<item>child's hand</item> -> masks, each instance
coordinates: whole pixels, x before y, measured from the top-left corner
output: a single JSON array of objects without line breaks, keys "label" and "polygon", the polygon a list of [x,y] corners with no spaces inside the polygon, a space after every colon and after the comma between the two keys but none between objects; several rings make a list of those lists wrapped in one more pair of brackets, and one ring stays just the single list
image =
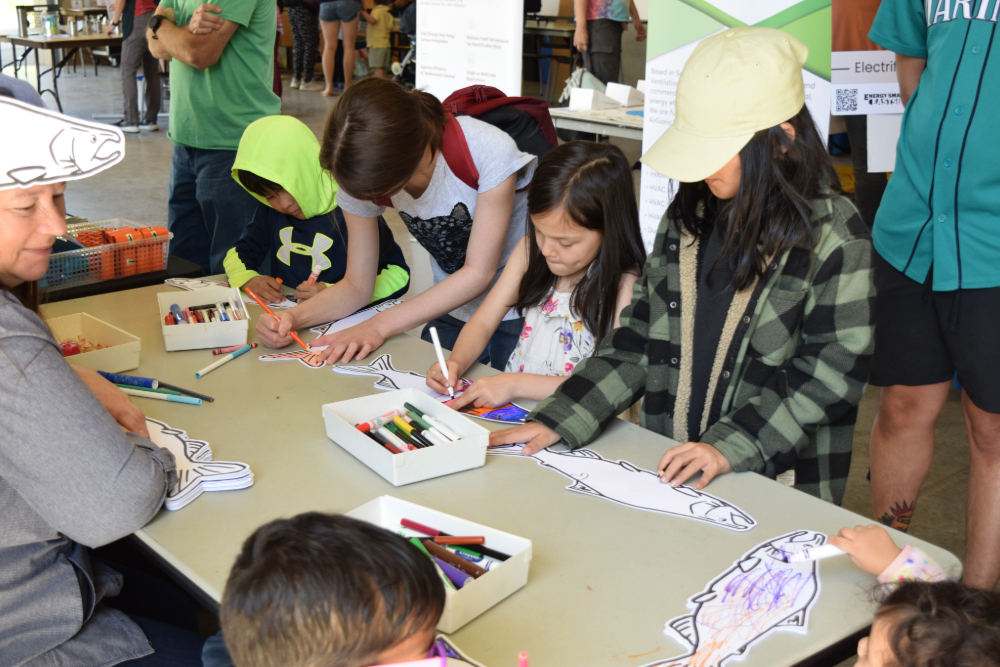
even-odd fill
[{"label": "child's hand", "polygon": [[868,573],[878,576],[891,564],[902,551],[894,542],[886,529],[879,525],[871,524],[867,526],[858,525],[854,529],[846,527],[840,530],[837,536],[832,536],[828,539],[830,544],[845,551],[858,568]]},{"label": "child's hand", "polygon": [[450,382],[446,381],[440,367],[439,363],[435,362],[428,371],[427,378],[427,383],[428,387],[441,394],[447,394],[449,385],[454,390],[459,390],[461,385],[460,378],[462,371],[457,363],[449,359],[446,361],[450,378]]},{"label": "child's hand", "polygon": [[294,308],[282,312],[276,313],[277,319],[265,313],[258,317],[255,327],[260,341],[264,346],[274,348],[282,348],[294,342],[289,333],[296,328]]},{"label": "child's hand", "polygon": [[530,456],[539,451],[559,442],[562,438],[557,432],[537,422],[530,422],[520,426],[495,431],[490,434],[489,443],[490,447],[508,444],[524,443],[521,454],[525,456]]},{"label": "child's hand", "polygon": [[701,490],[717,475],[732,472],[732,467],[728,460],[720,451],[710,444],[697,442],[689,442],[667,451],[662,457],[658,467],[660,474],[661,482],[668,483],[675,487],[681,485],[700,470],[702,475],[699,481],[692,486],[696,489]]},{"label": "child's hand", "polygon": [[329,346],[319,353],[318,360],[330,365],[338,363],[348,363],[353,360],[361,360],[384,343],[386,337],[372,320],[369,320],[339,332],[318,337],[310,343],[313,347]]},{"label": "child's hand", "polygon": [[296,289],[294,296],[298,299],[303,300],[311,298],[327,287],[325,283],[317,282],[310,284],[307,282],[302,282]]},{"label": "child's hand", "polygon": [[281,285],[273,278],[269,276],[255,276],[244,285],[244,288],[248,288],[259,296],[264,302],[269,304],[282,302],[285,298]]},{"label": "child's hand", "polygon": [[450,406],[456,410],[471,405],[475,407],[498,407],[511,402],[517,395],[517,380],[523,380],[522,374],[506,373],[484,377],[476,381],[463,392]]}]

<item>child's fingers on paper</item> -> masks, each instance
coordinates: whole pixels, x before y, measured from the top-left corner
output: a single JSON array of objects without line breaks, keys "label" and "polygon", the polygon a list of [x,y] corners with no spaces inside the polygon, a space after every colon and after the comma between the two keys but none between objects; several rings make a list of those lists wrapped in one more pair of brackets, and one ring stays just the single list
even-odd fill
[{"label": "child's fingers on paper", "polygon": [[691,443],[687,443],[667,450],[661,458],[657,468],[658,471],[664,471],[667,467],[675,458],[691,449]]},{"label": "child's fingers on paper", "polygon": [[[662,482],[671,482],[681,469],[691,461],[694,455],[688,449],[677,452],[667,459],[665,454],[665,463],[661,460],[660,470],[663,470],[660,476]],[[681,448],[674,448],[676,450]]]},{"label": "child's fingers on paper", "polygon": [[372,346],[371,343],[365,342],[361,345],[361,348],[357,355],[356,354],[355,360],[361,360],[368,356],[372,350]]},{"label": "child's fingers on paper", "polygon": [[358,350],[358,343],[355,341],[351,341],[346,344],[342,343],[337,347],[345,346],[341,355],[340,356],[341,363],[349,363],[357,350]]},{"label": "child's fingers on paper", "polygon": [[[473,401],[475,397],[471,391],[468,390],[460,394],[459,394],[457,398],[450,402],[450,407],[455,410],[460,410],[468,406]],[[447,389],[442,390],[438,393],[446,393]]]},{"label": "child's fingers on paper", "polygon": [[548,447],[557,443],[562,439],[560,435],[544,426],[538,424],[539,428],[537,434],[528,441],[522,449],[521,455],[525,456],[530,456]]}]

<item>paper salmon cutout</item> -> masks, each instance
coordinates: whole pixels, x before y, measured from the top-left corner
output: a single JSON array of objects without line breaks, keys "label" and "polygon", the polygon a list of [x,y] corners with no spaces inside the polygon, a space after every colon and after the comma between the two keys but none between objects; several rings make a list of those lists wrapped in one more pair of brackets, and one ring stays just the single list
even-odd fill
[{"label": "paper salmon cutout", "polygon": [[124,137],[120,130],[109,125],[84,121],[5,97],[0,97],[0,127],[5,128],[0,145],[0,189],[23,187],[81,179],[102,171],[121,161],[125,153]]},{"label": "paper salmon cutout", "polygon": [[360,310],[351,315],[344,318],[313,327],[310,330],[317,333],[321,336],[337,332],[351,327],[361,323],[369,319],[375,315],[403,302],[394,298]]},{"label": "paper salmon cutout", "polygon": [[189,291],[194,291],[204,289],[223,287],[228,287],[230,286],[226,283],[201,279],[183,278],[171,278],[164,281],[166,285]]},{"label": "paper salmon cutout", "polygon": [[234,490],[248,487],[253,484],[253,474],[247,464],[235,462],[213,461],[211,449],[206,441],[190,439],[184,430],[172,428],[164,423],[147,418],[146,424],[150,434],[150,440],[158,446],[168,449],[174,456],[178,481],[168,492],[164,504],[168,510],[176,510],[184,507],[206,491]]},{"label": "paper salmon cutout", "polygon": [[[661,483],[658,476],[653,472],[639,468],[626,461],[614,461],[606,459],[593,450],[585,449],[558,452],[548,448],[524,458],[534,458],[539,465],[552,470],[574,481],[567,489],[633,508],[697,520],[736,531],[747,531],[756,526],[756,521],[740,509],[719,498],[684,485],[676,487]],[[504,445],[490,448],[486,451],[490,455],[521,456],[522,445]]]},{"label": "paper salmon cutout", "polygon": [[521,424],[525,423],[526,418],[530,411],[514,403],[509,403],[505,405],[497,407],[483,407],[477,408],[469,406],[458,410],[462,413],[472,417],[488,421],[504,423],[517,423]]},{"label": "paper salmon cutout", "polygon": [[264,361],[279,361],[296,360],[311,368],[321,368],[325,363],[319,360],[319,352],[312,348],[309,349],[299,350],[291,352],[266,355],[259,356],[259,360]]},{"label": "paper salmon cutout", "polygon": [[778,630],[790,630],[805,634],[809,611],[820,591],[816,560],[790,564],[784,561],[783,553],[822,545],[827,537],[821,533],[803,530],[780,536],[755,547],[687,602],[692,613],[668,621],[664,632],[690,647],[690,653],[680,657],[650,663],[643,667],[720,667],[729,661],[742,658],[751,645]]},{"label": "paper salmon cutout", "polygon": [[[426,376],[412,371],[402,371],[395,368],[391,362],[391,354],[382,354],[370,363],[363,365],[349,365],[339,364],[333,365],[334,372],[351,375],[365,375],[377,378],[374,384],[374,388],[386,391],[392,391],[405,388],[412,388],[417,389],[437,400],[450,400],[450,395],[437,393],[426,384]],[[467,380],[462,379],[462,383],[469,384]]]}]

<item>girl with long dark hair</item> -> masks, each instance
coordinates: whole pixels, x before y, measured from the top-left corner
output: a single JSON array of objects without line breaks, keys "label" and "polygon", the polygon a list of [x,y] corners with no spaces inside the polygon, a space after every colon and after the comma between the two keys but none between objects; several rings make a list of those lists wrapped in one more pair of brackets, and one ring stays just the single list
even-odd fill
[{"label": "girl with long dark hair", "polygon": [[621,315],[621,326],[604,339],[600,353],[580,364],[571,378],[533,412],[528,425],[492,435],[492,444],[527,443],[526,454],[564,439],[575,448],[590,442],[615,415],[645,395],[640,424],[684,444],[668,450],[658,462],[661,479],[675,486],[702,472],[695,488],[703,488],[716,475],[731,471],[750,471],[790,480],[801,490],[839,504],[849,471],[858,403],[866,384],[873,346],[872,248],[869,232],[852,204],[839,193],[835,173],[806,107],[801,69],[808,50],[789,34],[767,28],[739,28],[703,40],[693,52],[678,83],[675,121],[642,161],[681,185],[667,210],[629,307]]},{"label": "girl with long dark hair", "polygon": [[479,379],[452,404],[455,409],[472,404],[477,407],[502,405],[516,398],[542,399],[550,395],[582,360],[592,355],[600,338],[618,325],[619,312],[631,301],[632,287],[645,260],[631,169],[623,153],[616,146],[581,141],[564,144],[541,159],[528,192],[529,231],[516,247],[500,279],[461,332],[447,362],[450,381],[445,379],[437,363],[428,372],[428,385],[442,393],[457,386],[458,378],[474,363],[511,307],[524,315],[525,321],[518,344],[507,362],[505,373]]}]

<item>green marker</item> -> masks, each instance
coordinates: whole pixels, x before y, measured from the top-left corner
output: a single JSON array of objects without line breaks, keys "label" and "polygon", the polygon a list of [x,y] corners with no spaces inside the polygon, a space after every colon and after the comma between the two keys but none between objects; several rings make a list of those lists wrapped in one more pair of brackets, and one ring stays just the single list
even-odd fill
[{"label": "green marker", "polygon": [[[418,539],[414,537],[409,539],[410,542],[431,559],[432,563],[434,563],[435,569],[438,570],[437,564],[429,552]],[[439,571],[442,579],[452,590],[457,590],[457,588],[443,573]]]},{"label": "green marker", "polygon": [[474,557],[481,558],[483,557],[483,555],[470,549],[461,546],[455,545],[447,545],[447,549],[448,548],[468,554]]},{"label": "green marker", "polygon": [[[155,388],[157,389],[143,387],[142,390],[144,391],[169,395],[181,396],[180,392],[172,390]],[[126,389],[135,389],[135,387],[131,385],[127,385],[123,384],[115,383],[115,386]]]},{"label": "green marker", "polygon": [[404,402],[404,407],[411,412],[422,418],[424,415],[423,411],[418,409],[408,402]]}]

